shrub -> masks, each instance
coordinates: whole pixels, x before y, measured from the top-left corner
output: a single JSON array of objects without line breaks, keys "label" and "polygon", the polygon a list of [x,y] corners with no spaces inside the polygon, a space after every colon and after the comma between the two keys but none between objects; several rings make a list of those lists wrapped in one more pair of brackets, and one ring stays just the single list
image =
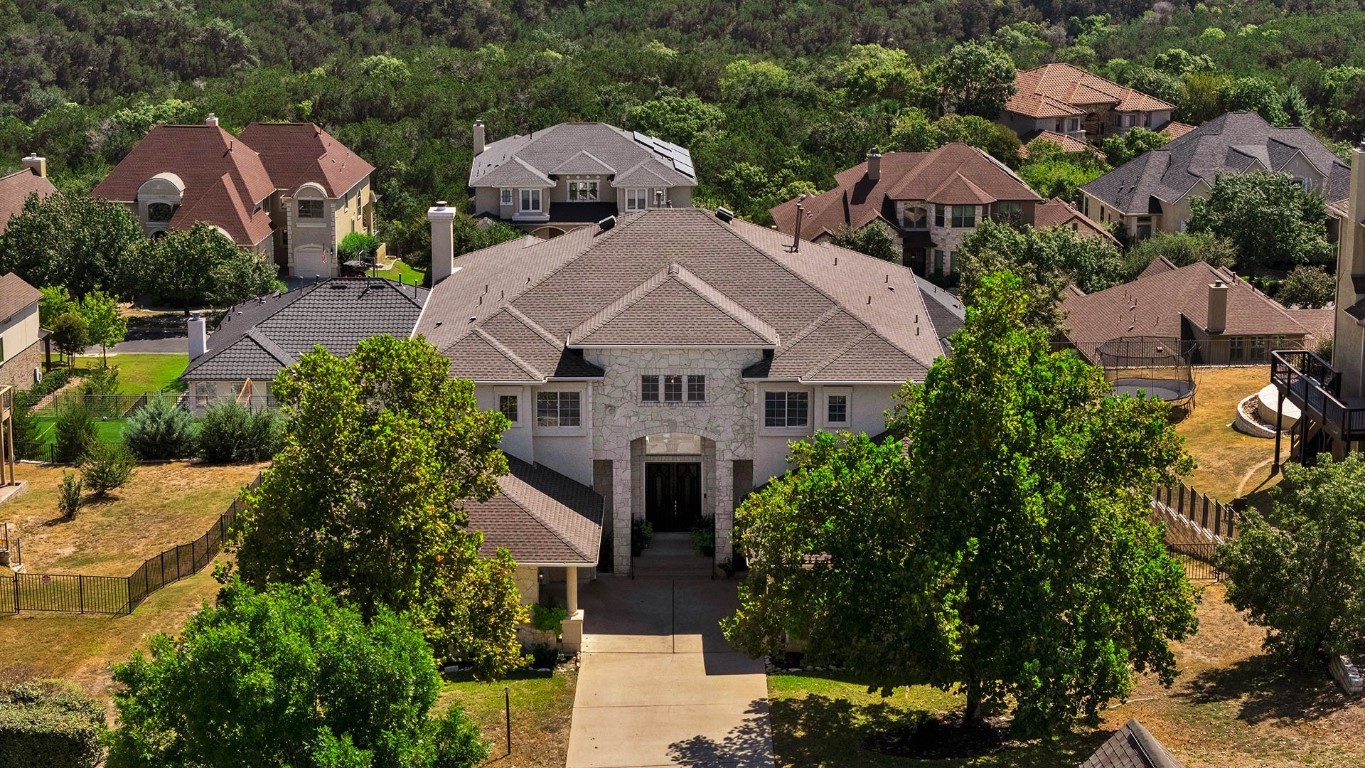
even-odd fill
[{"label": "shrub", "polygon": [[0,689],[0,766],[23,766],[27,768],[94,768],[102,756],[100,738],[104,728],[104,708],[75,689],[53,682],[16,684]]},{"label": "shrub", "polygon": [[631,544],[632,556],[637,557],[648,547],[652,539],[654,533],[652,523],[642,518],[633,518],[631,530]]},{"label": "shrub", "polygon": [[130,417],[123,431],[123,441],[131,451],[142,459],[157,460],[181,458],[193,455],[195,441],[194,420],[189,412],[179,407],[169,399],[158,395],[150,398],[145,406]]},{"label": "shrub", "polygon": [[252,412],[240,403],[228,402],[210,406],[200,423],[197,444],[197,455],[201,460],[211,463],[236,463],[268,460],[280,449],[282,441],[282,427],[279,417],[271,411]]},{"label": "shrub", "polygon": [[95,419],[91,413],[81,402],[65,402],[58,406],[56,412],[54,458],[58,463],[75,463],[97,439]]},{"label": "shrub", "polygon": [[111,491],[121,487],[131,478],[136,464],[136,458],[124,444],[110,444],[97,441],[89,447],[80,460],[81,475],[84,486],[96,497],[105,497]]},{"label": "shrub", "polygon": [[365,233],[353,232],[343,238],[338,248],[338,252],[342,261],[358,260],[367,263],[373,263],[380,244],[379,238]]},{"label": "shrub", "polygon": [[531,666],[537,669],[553,669],[559,660],[559,654],[558,650],[555,646],[543,644],[539,644],[531,648]]},{"label": "shrub", "polygon": [[60,389],[68,383],[74,374],[73,369],[64,367],[54,369],[45,373],[41,381],[36,384],[28,391],[18,393],[15,398],[24,397],[30,405],[35,404],[44,397]]},{"label": "shrub", "polygon": [[74,519],[83,503],[83,485],[74,472],[64,472],[61,485],[58,490],[58,510],[64,519]]},{"label": "shrub", "polygon": [[117,366],[92,369],[85,373],[83,379],[76,389],[79,397],[93,414],[101,416],[117,416],[122,415],[115,400],[119,392],[119,370]]},{"label": "shrub", "polygon": [[714,517],[703,517],[692,530],[691,539],[694,549],[701,555],[707,557],[713,556],[715,552],[715,538]]},{"label": "shrub", "polygon": [[531,624],[536,629],[544,631],[551,631],[558,635],[562,632],[562,623],[568,616],[566,609],[558,606],[548,606],[534,603],[531,607]]},{"label": "shrub", "polygon": [[14,399],[12,414],[12,424],[15,454],[18,459],[41,459],[41,444],[38,426],[33,417],[31,404],[33,400],[22,393],[18,393]]}]

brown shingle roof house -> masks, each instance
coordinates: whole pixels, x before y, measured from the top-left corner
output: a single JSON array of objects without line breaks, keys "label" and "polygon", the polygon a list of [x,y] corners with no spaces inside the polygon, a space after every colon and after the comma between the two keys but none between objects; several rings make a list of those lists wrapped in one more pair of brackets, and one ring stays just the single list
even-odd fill
[{"label": "brown shingle roof house", "polygon": [[311,123],[264,123],[254,122],[245,127],[239,138],[257,152],[275,187],[281,190],[293,190],[309,182],[319,182],[331,197],[341,197],[366,178],[376,169],[320,127]]},{"label": "brown shingle roof house", "polygon": [[904,263],[921,276],[946,276],[954,270],[952,254],[962,236],[973,230],[979,220],[990,218],[1022,225],[1033,224],[1035,207],[1043,199],[1005,165],[978,148],[952,142],[929,152],[894,152],[883,155],[874,148],[863,163],[836,174],[834,188],[810,198],[788,200],[771,210],[777,230],[795,237],[798,206],[803,212],[800,237],[822,242],[844,227],[856,230],[878,220],[886,222],[899,237]]},{"label": "brown shingle roof house", "polygon": [[1182,764],[1136,719],[1131,719],[1115,733],[1090,757],[1078,768],[1183,768]]},{"label": "brown shingle roof house", "polygon": [[1091,141],[1122,133],[1135,126],[1160,131],[1170,122],[1174,105],[1139,91],[1125,87],[1070,64],[1054,63],[1017,73],[1016,91],[1006,104],[1000,120],[1027,141],[1046,131]]},{"label": "brown shingle roof house", "polygon": [[[500,444],[507,455],[556,473],[606,499],[614,570],[631,574],[630,521],[643,517],[660,533],[686,533],[702,525],[714,525],[717,563],[732,557],[733,510],[752,489],[787,470],[790,441],[822,429],[881,433],[895,393],[908,381],[921,381],[942,350],[955,313],[946,298],[930,310],[915,275],[905,267],[823,243],[802,242],[797,249],[783,233],[736,219],[723,209],[657,208],[622,216],[548,240],[528,237],[453,258],[450,209],[431,208],[434,286],[415,330],[449,357],[451,376],[473,380],[479,407],[503,411],[511,423]],[[576,488],[560,484],[550,495],[572,508]]]},{"label": "brown shingle roof house", "polygon": [[1266,362],[1270,350],[1313,343],[1312,330],[1295,316],[1295,310],[1288,310],[1229,271],[1201,262],[1178,268],[1163,257],[1154,262],[1135,280],[1088,295],[1072,286],[1062,300],[1070,342],[1088,355],[1102,342],[1125,337],[1153,336],[1179,339],[1197,349],[1193,362],[1211,364]]},{"label": "brown shingle roof house", "polygon": [[45,198],[55,193],[56,189],[46,176],[46,160],[33,154],[23,159],[24,169],[0,178],[0,235],[6,231],[10,218],[22,211],[28,197],[35,194],[41,198]]},{"label": "brown shingle roof house", "polygon": [[1036,206],[1034,226],[1038,228],[1057,227],[1067,227],[1079,233],[1099,238],[1118,246],[1120,242],[1105,227],[1082,213],[1075,207],[1061,198],[1054,198]]}]

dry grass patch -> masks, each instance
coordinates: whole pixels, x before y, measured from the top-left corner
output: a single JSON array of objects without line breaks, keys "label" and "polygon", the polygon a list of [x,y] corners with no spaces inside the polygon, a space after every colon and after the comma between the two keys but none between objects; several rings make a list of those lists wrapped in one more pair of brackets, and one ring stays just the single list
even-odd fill
[{"label": "dry grass patch", "polygon": [[1251,366],[1232,368],[1195,368],[1196,390],[1194,407],[1175,428],[1185,438],[1187,449],[1199,465],[1187,480],[1189,485],[1225,503],[1266,489],[1279,480],[1271,477],[1270,470],[1274,454],[1274,441],[1246,435],[1232,428],[1238,402],[1269,384],[1269,366]]},{"label": "dry grass patch", "polygon": [[29,483],[27,492],[0,505],[0,521],[9,522],[11,534],[21,539],[24,564],[29,572],[79,573],[83,575],[127,576],[147,558],[177,544],[188,543],[200,537],[223,512],[240,491],[265,465],[198,466],[185,462],[139,465],[131,480],[109,500],[88,502],[74,520],[63,520],[57,510],[57,490],[65,468],[20,463],[16,477]]},{"label": "dry grass patch", "polygon": [[[437,710],[441,711],[453,704],[458,704],[477,723],[492,746],[489,763],[505,768],[561,768],[565,765],[576,685],[577,667],[570,665],[557,669],[553,675],[546,673],[515,673],[505,681],[481,682],[469,680],[451,681],[444,684]],[[511,692],[512,753],[507,755],[504,704],[504,686]]]}]

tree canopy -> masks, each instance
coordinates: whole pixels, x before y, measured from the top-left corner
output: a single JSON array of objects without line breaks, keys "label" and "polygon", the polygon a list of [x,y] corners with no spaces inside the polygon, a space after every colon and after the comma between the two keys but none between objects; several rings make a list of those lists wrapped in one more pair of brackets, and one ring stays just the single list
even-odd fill
[{"label": "tree canopy", "polygon": [[1153,262],[1159,258],[1166,258],[1178,267],[1190,265],[1201,261],[1217,267],[1232,267],[1236,265],[1237,251],[1231,242],[1210,232],[1178,232],[1174,233],[1160,233],[1132,244],[1124,255],[1124,280],[1135,279]]},{"label": "tree canopy", "polygon": [[1335,258],[1335,246],[1327,240],[1327,214],[1322,196],[1304,188],[1288,174],[1260,171],[1219,177],[1206,198],[1193,197],[1188,231],[1208,232],[1227,239],[1237,248],[1237,269],[1247,272],[1270,268],[1286,268],[1299,264],[1327,264]]},{"label": "tree canopy", "polygon": [[727,637],[749,655],[779,652],[789,635],[803,641],[810,664],[840,663],[883,690],[910,683],[963,688],[968,724],[1013,702],[1013,728],[1020,735],[1055,733],[1131,691],[1135,672],[1152,672],[1169,685],[1176,672],[1170,641],[1186,638],[1195,628],[1194,594],[1181,565],[1166,553],[1161,530],[1147,519],[1151,488],[1191,465],[1160,401],[1112,396],[1102,372],[1068,351],[1054,353],[1044,332],[1025,325],[1031,299],[1013,275],[998,273],[983,277],[963,330],[953,337],[954,355],[937,360],[923,385],[906,385],[888,426],[895,439],[878,446],[863,436],[821,434],[794,447],[793,471],[750,496],[737,512],[741,545],[749,552],[752,574],[740,587],[741,609],[726,624]]},{"label": "tree canopy", "polygon": [[226,768],[246,765],[285,768],[474,768],[489,754],[477,728],[456,705],[439,718],[432,717],[440,680],[421,631],[405,617],[381,608],[367,622],[356,609],[341,604],[313,577],[298,585],[277,585],[261,593],[233,578],[223,588],[217,605],[195,613],[177,637],[161,634],[151,638],[149,658],[140,651],[115,669],[114,680],[123,687],[114,696],[120,727],[110,734],[110,768]]},{"label": "tree canopy", "polygon": [[98,288],[117,295],[127,287],[127,257],[132,248],[144,238],[136,217],[124,206],[92,198],[80,193],[59,191],[44,200],[32,195],[27,200],[22,211],[11,218],[0,240],[0,272],[13,271],[33,286],[63,286],[72,297],[79,298]]},{"label": "tree canopy", "polygon": [[134,256],[137,290],[188,312],[192,307],[205,305],[227,306],[274,291],[277,271],[274,265],[259,255],[240,248],[212,225],[197,223],[187,231],[172,230],[157,238],[141,241]]},{"label": "tree canopy", "polygon": [[947,55],[935,60],[928,70],[929,78],[938,88],[941,109],[993,119],[1002,111],[1006,102],[1016,91],[1016,67],[1007,54],[993,46],[972,42],[955,45]]},{"label": "tree canopy", "polygon": [[830,237],[833,244],[887,261],[899,263],[903,254],[897,248],[898,243],[894,233],[884,221],[875,221],[856,230],[843,226]]},{"label": "tree canopy", "polygon": [[340,359],[320,347],[277,375],[272,390],[286,420],[283,443],[257,489],[247,493],[239,525],[241,545],[238,558],[243,579],[258,587],[278,582],[300,583],[315,573],[344,601],[370,619],[383,608],[410,613],[440,654],[473,663],[483,675],[500,675],[522,662],[514,628],[526,618],[513,578],[515,564],[504,550],[491,560],[478,557],[483,535],[467,529],[466,499],[487,499],[498,491],[496,478],[509,470],[497,445],[508,423],[502,413],[481,411],[474,400],[473,383],[448,377],[449,360],[423,340],[379,336],[362,341],[350,356]]}]

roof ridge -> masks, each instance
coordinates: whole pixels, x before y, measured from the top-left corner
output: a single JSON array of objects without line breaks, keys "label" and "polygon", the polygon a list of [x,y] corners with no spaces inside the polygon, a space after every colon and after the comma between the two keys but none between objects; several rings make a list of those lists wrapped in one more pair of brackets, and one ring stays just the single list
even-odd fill
[{"label": "roof ridge", "polygon": [[789,349],[795,346],[808,337],[839,313],[843,312],[862,325],[867,326],[863,321],[845,310],[840,304],[835,303],[821,315],[813,320],[790,340],[781,345],[783,349]]},{"label": "roof ridge", "polygon": [[260,330],[259,325],[255,325],[246,331],[243,336],[249,338],[259,345],[266,352],[276,359],[283,367],[293,364],[292,356]]},{"label": "roof ridge", "polygon": [[914,355],[910,355],[898,345],[882,336],[860,319],[858,321],[866,328],[864,333],[851,339],[848,343],[840,347],[824,359],[808,370],[799,377],[803,380],[812,379],[857,345],[871,336],[875,335],[892,346],[913,358]]},{"label": "roof ridge", "polygon": [[[557,528],[536,512],[535,508],[506,492],[500,487],[498,493],[520,509],[546,532],[562,543],[571,551],[582,557],[586,561],[590,556],[566,538]],[[537,492],[534,486],[517,476],[509,467],[509,473],[498,477],[510,477],[516,482],[526,486],[533,492]],[[524,461],[533,467],[539,467],[540,465]]]},{"label": "roof ridge", "polygon": [[522,369],[524,373],[542,381],[548,380],[547,376],[529,364],[495,337],[490,334],[482,328],[482,323],[472,328],[472,333],[478,336],[488,343],[515,365]]},{"label": "roof ridge", "polygon": [[[504,305],[503,310],[527,327],[534,333],[549,343],[557,347],[563,347],[562,342],[541,326],[508,302]],[[496,313],[488,318],[496,317]]]}]

